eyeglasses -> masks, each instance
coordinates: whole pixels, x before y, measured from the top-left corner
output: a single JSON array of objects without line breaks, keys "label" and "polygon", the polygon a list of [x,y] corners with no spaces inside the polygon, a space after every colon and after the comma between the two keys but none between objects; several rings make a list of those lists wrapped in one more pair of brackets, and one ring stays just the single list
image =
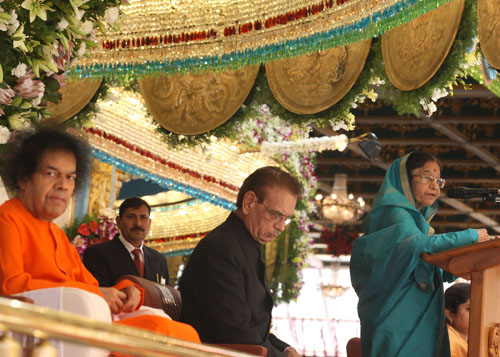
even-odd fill
[{"label": "eyeglasses", "polygon": [[263,200],[261,200],[258,196],[258,203],[264,206],[272,221],[276,223],[281,222],[279,223],[283,222],[285,226],[289,224],[291,221],[291,217],[284,215],[281,213],[271,209],[267,207]]},{"label": "eyeglasses", "polygon": [[425,184],[430,184],[431,182],[435,182],[440,188],[444,188],[446,180],[442,178],[436,178],[432,176],[420,175],[410,175],[413,176],[421,177],[421,182]]}]

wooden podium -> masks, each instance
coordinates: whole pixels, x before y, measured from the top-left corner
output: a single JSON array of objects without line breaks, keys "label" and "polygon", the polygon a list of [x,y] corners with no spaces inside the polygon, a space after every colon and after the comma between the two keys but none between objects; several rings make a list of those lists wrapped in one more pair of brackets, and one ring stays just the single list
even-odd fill
[{"label": "wooden podium", "polygon": [[431,255],[426,253],[421,256],[423,260],[451,273],[456,276],[471,278],[471,305],[469,325],[468,357],[491,357],[500,355],[500,238],[449,250]]}]

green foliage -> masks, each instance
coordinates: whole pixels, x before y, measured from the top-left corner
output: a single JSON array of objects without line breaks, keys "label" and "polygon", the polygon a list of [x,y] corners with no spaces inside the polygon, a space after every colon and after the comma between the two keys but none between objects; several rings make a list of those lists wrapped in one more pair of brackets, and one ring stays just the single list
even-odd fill
[{"label": "green foliage", "polygon": [[299,255],[296,243],[304,233],[299,227],[296,221],[292,221],[287,227],[285,232],[276,238],[277,246],[277,253],[273,279],[271,283],[271,290],[273,293],[274,303],[277,304],[281,302],[289,302],[297,299],[299,291],[298,287],[302,285],[302,277],[301,273],[297,268],[297,264],[296,260]]}]

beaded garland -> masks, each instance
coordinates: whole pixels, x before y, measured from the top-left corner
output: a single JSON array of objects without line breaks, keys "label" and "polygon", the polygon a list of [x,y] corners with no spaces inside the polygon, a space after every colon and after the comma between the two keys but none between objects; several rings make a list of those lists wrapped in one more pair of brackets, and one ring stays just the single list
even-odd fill
[{"label": "beaded garland", "polygon": [[204,181],[215,184],[235,192],[238,192],[238,187],[209,175],[203,174],[189,168],[185,167],[170,160],[165,159],[145,149],[143,149],[116,136],[99,129],[90,127],[84,129],[87,133],[94,134],[105,139],[122,146],[141,155],[168,167],[172,169]]},{"label": "beaded garland", "polygon": [[171,179],[159,176],[151,173],[146,170],[131,164],[125,162],[115,157],[110,156],[106,153],[96,149],[92,149],[92,155],[101,162],[107,163],[114,166],[122,171],[154,183],[165,188],[185,193],[191,196],[224,208],[228,210],[235,210],[235,203],[228,201],[213,194],[208,193],[196,188],[176,181]]},{"label": "beaded garland", "polygon": [[88,59],[82,59],[79,64],[71,69],[71,75],[78,78],[97,77],[123,78],[165,74],[179,74],[242,68],[247,65],[259,64],[340,46],[373,37],[411,20],[449,1],[445,0],[429,0],[425,1],[411,0],[347,0],[312,2],[308,0],[302,0],[291,4],[269,0],[258,4],[235,0],[235,4],[220,1],[190,2],[175,5],[167,2],[150,2],[131,0],[129,5],[120,8],[124,15],[119,25],[123,30],[100,36],[97,40],[100,45]]}]

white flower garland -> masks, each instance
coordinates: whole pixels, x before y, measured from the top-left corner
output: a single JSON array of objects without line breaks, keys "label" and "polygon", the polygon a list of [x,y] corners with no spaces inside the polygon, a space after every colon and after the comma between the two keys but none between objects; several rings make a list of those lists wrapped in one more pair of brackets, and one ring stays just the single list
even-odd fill
[{"label": "white flower garland", "polygon": [[335,151],[333,150],[344,151],[350,141],[345,134],[335,136],[328,136],[316,138],[311,138],[301,139],[294,141],[272,142],[264,141],[261,145],[260,150],[264,155],[273,156],[284,153],[301,152],[321,152],[327,150]]}]

